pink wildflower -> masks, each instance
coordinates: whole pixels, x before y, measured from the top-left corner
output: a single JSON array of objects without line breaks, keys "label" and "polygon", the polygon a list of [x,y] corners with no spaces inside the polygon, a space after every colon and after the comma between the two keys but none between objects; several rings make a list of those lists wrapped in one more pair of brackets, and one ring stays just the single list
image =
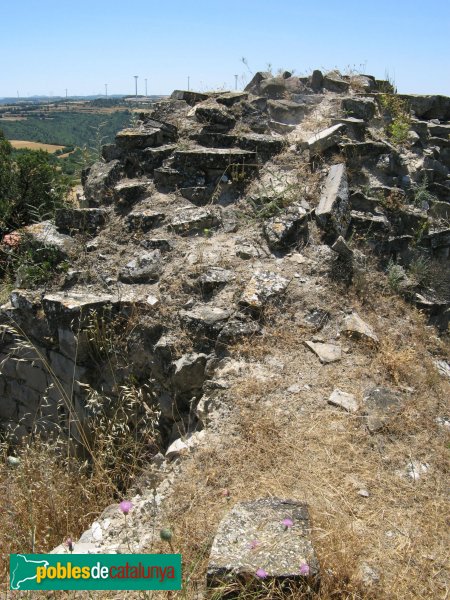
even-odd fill
[{"label": "pink wildflower", "polygon": [[263,568],[259,568],[256,572],[256,576],[261,579],[267,578],[268,574]]},{"label": "pink wildflower", "polygon": [[304,563],[302,563],[300,567],[300,574],[306,576],[308,576],[310,572],[310,568],[308,564]]},{"label": "pink wildflower", "polygon": [[119,504],[119,508],[121,512],[125,515],[129,515],[128,514],[134,505],[129,501],[125,500]]}]

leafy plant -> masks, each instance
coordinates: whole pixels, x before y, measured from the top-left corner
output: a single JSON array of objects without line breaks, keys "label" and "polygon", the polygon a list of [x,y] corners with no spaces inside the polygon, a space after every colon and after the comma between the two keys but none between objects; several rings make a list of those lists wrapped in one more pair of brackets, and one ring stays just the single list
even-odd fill
[{"label": "leafy plant", "polygon": [[391,289],[398,292],[400,288],[403,281],[405,281],[407,276],[404,268],[396,263],[391,259],[390,260],[386,269],[388,283]]},{"label": "leafy plant", "polygon": [[428,181],[426,175],[422,181],[422,182],[418,184],[414,190],[414,204],[420,208],[424,209],[428,209],[431,203],[437,199],[428,189]]},{"label": "leafy plant", "polygon": [[69,265],[63,258],[59,250],[52,246],[37,244],[31,236],[21,233],[19,242],[16,247],[4,253],[3,268],[4,279],[26,288],[48,283],[52,279],[59,273],[66,271]]},{"label": "leafy plant", "polygon": [[381,94],[379,98],[380,104],[386,114],[387,122],[385,129],[386,133],[390,137],[394,144],[400,145],[406,142],[411,123],[411,116],[409,106],[406,101],[395,94],[388,93],[386,94]]},{"label": "leafy plant", "polygon": [[418,286],[427,285],[430,280],[430,273],[431,263],[430,259],[424,256],[419,256],[410,263],[408,272],[414,280]]}]

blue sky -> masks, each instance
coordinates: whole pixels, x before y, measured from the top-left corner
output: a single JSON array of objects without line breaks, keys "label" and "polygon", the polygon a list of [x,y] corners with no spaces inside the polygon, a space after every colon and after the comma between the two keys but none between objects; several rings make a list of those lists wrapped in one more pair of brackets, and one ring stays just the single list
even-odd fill
[{"label": "blue sky", "polygon": [[[251,76],[249,71],[265,70],[269,63],[273,68],[294,69],[298,75],[308,73],[315,68],[347,70],[354,67],[382,79],[387,71],[401,92],[450,94],[450,0],[293,0],[169,0],[118,0],[0,0],[0,96],[24,96],[36,94],[64,95],[66,87],[70,96],[103,93],[108,82],[108,93],[134,93],[134,75],[139,75],[139,93],[144,93],[144,78],[148,80],[148,93],[165,94],[177,88],[186,88],[189,75],[192,89],[234,88],[234,75],[239,74],[239,85]],[[249,69],[240,61],[245,56]]]}]

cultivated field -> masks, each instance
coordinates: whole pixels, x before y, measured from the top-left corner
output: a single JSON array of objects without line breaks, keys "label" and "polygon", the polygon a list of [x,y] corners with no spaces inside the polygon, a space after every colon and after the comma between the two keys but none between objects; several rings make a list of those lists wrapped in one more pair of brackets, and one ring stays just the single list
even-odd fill
[{"label": "cultivated field", "polygon": [[17,149],[22,149],[24,148],[34,150],[43,150],[48,152],[53,153],[64,148],[64,146],[60,145],[48,144],[37,142],[25,140],[9,140],[12,146]]}]

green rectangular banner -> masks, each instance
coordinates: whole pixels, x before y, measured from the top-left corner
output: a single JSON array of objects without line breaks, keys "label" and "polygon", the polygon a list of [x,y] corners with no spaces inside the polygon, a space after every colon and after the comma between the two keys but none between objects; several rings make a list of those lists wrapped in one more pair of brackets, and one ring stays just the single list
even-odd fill
[{"label": "green rectangular banner", "polygon": [[10,554],[10,590],[17,590],[181,590],[181,554]]}]

